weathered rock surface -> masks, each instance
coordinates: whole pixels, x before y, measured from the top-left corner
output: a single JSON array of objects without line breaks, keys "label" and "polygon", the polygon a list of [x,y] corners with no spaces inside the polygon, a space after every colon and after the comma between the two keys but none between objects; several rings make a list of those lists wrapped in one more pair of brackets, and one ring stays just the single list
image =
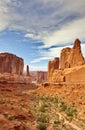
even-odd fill
[{"label": "weathered rock surface", "polygon": [[36,82],[39,83],[46,82],[47,80],[47,72],[42,71],[38,71],[36,74]]},{"label": "weathered rock surface", "polygon": [[51,80],[52,73],[56,70],[59,69],[59,58],[57,56],[56,59],[55,57],[53,61],[49,61],[48,64],[48,80]]},{"label": "weathered rock surface", "polygon": [[85,82],[85,65],[81,65],[81,66],[70,68],[72,69],[68,69],[64,70],[65,80],[65,81],[69,83],[70,81],[70,83],[75,82],[76,83],[77,82],[81,83],[79,82]]},{"label": "weathered rock surface", "polygon": [[24,64],[24,60],[21,58],[13,54],[7,53],[0,53],[0,82],[7,83],[5,82],[12,83],[27,83],[31,82],[31,79],[29,75],[29,68],[27,65],[27,74],[26,78],[23,74]]},{"label": "weathered rock surface", "polygon": [[22,58],[16,56],[16,55],[8,53],[0,53],[0,73],[5,73],[18,74],[22,75],[23,74],[24,62]]},{"label": "weathered rock surface", "polygon": [[26,72],[26,76],[30,76],[29,70],[29,66],[27,64]]},{"label": "weathered rock surface", "polygon": [[[79,39],[76,39],[74,43],[74,44],[73,48],[65,48],[61,51],[60,64],[60,69],[58,68],[56,64],[54,64],[55,62],[50,63],[52,62],[49,62],[48,65],[48,81],[53,82],[69,82],[67,83],[76,82],[74,83],[79,82],[85,82],[85,63],[83,55],[82,55],[80,43]],[[55,66],[57,67],[54,67]]]},{"label": "weathered rock surface", "polygon": [[61,51],[60,64],[60,68],[62,69],[69,68],[77,66],[82,65],[85,63],[84,58],[81,51],[80,40],[78,39],[76,39],[74,43],[74,44],[73,48],[65,48]]}]

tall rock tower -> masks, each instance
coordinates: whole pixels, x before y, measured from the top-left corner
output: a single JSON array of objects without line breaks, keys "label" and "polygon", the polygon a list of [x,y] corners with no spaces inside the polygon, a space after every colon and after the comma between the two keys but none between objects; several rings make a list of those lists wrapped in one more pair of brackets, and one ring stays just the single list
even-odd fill
[{"label": "tall rock tower", "polygon": [[79,39],[76,39],[74,43],[74,44],[73,48],[66,48],[62,49],[60,59],[60,69],[70,68],[73,67],[77,66],[82,65],[85,63],[84,58],[81,51],[81,47],[80,43],[81,43]]},{"label": "tall rock tower", "polygon": [[29,70],[29,66],[27,64],[26,71],[26,76],[29,76],[30,75]]},{"label": "tall rock tower", "polygon": [[55,70],[59,69],[59,58],[57,56],[56,59],[55,57],[53,61],[49,61],[48,64],[48,72],[47,77],[49,82],[51,80],[52,74]]}]

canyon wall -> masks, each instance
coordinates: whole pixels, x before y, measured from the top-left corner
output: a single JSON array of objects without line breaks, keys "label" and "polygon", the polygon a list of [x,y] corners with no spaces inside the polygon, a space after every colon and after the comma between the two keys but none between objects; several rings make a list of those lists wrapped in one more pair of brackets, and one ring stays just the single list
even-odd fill
[{"label": "canyon wall", "polygon": [[31,82],[31,78],[28,76],[29,72],[29,67],[27,67],[27,76],[24,76],[23,74],[24,64],[24,60],[21,58],[13,54],[7,53],[0,53],[0,82],[16,83],[27,83]]},{"label": "canyon wall", "polygon": [[50,81],[52,77],[52,75],[54,71],[59,69],[59,58],[57,56],[56,59],[55,57],[53,61],[49,61],[48,64],[48,74],[47,75],[48,81]]},{"label": "canyon wall", "polygon": [[54,60],[49,62],[48,65],[48,81],[51,82],[70,82],[68,83],[73,82],[85,82],[85,62],[84,58],[82,54],[81,48],[81,44],[79,43],[81,43],[79,39],[76,39],[74,43],[74,44],[73,48],[67,48],[69,47],[62,49],[59,62],[59,67],[57,66],[58,64],[55,64]]},{"label": "canyon wall", "polygon": [[0,53],[0,73],[5,73],[18,74],[22,75],[23,73],[24,63],[23,59],[18,57],[15,55],[7,53]]},{"label": "canyon wall", "polygon": [[66,48],[62,49],[60,59],[60,69],[70,68],[73,67],[83,65],[85,63],[84,58],[81,51],[81,47],[80,43],[81,43],[79,39],[76,39],[74,43],[74,44],[73,48]]},{"label": "canyon wall", "polygon": [[47,72],[42,71],[38,71],[36,74],[36,82],[38,83],[42,83],[47,81]]}]

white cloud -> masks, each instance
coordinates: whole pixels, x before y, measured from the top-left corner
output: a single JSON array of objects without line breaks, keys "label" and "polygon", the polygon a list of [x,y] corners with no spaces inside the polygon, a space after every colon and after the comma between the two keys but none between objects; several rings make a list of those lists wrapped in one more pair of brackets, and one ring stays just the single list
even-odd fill
[{"label": "white cloud", "polygon": [[[40,65],[41,66],[32,65],[32,63],[38,63],[44,60],[49,60],[49,61],[54,59],[54,57],[60,57],[61,50],[64,48],[68,47],[72,48],[73,46],[74,45],[70,45],[62,47],[50,48],[49,51],[42,51],[41,53],[43,57],[42,58],[38,58],[32,61],[31,64],[30,66],[29,64],[29,70],[32,71],[47,71],[47,65],[44,66],[43,64],[42,66]],[[85,57],[85,44],[84,43],[82,44],[81,42],[81,47],[83,56]],[[24,71],[26,71],[26,65],[24,68]],[[48,57],[45,57],[46,56]]]},{"label": "white cloud", "polygon": [[77,37],[81,39],[81,40],[85,39],[85,23],[84,25],[85,21],[85,18],[81,18],[83,19],[76,20],[73,22],[63,27],[59,30],[55,30],[57,31],[51,33],[47,36],[43,38],[44,46],[43,45],[44,49],[46,47],[50,47],[54,45],[64,45],[68,44],[68,46],[70,42],[71,44]]},{"label": "white cloud", "polygon": [[85,59],[85,43],[83,44],[81,44],[82,53]]},{"label": "white cloud", "polygon": [[[64,48],[68,47],[72,48],[74,46],[72,45],[66,45],[68,46],[59,47],[51,48],[47,51],[42,51],[40,52],[43,57],[42,56],[42,60],[46,55],[50,61],[50,58],[52,61],[54,57],[60,57],[61,50]],[[81,48],[83,56],[85,57],[85,44],[84,43],[82,44],[81,42]],[[36,63],[38,59],[35,59],[35,61]],[[41,59],[40,57],[39,59]],[[73,44],[74,44],[74,43],[73,42]],[[38,60],[38,62],[39,62],[39,61]]]},{"label": "white cloud", "polygon": [[32,66],[30,65],[29,67],[30,71],[47,71],[47,66]]},{"label": "white cloud", "polygon": [[50,57],[43,57],[35,59],[32,61],[30,62],[32,63],[36,63],[47,60],[52,58],[52,56],[48,56]]},{"label": "white cloud", "polygon": [[[74,42],[75,38],[79,37],[81,41],[84,41],[85,39],[85,0],[34,0],[36,1],[28,0],[4,0],[0,1],[0,31],[2,31],[6,29],[13,30],[19,30],[25,33],[24,37],[29,39],[30,38],[34,40],[40,41],[43,42],[43,47],[42,45],[41,50],[39,47],[39,54],[41,54],[41,57],[31,62],[34,63],[50,59],[53,57],[61,55],[60,54],[60,49],[61,51],[62,47],[55,48],[51,48],[47,51],[43,51],[42,48],[50,47],[54,45],[58,45],[59,46],[63,45],[64,46]],[[83,48],[83,52],[84,54],[84,50]]]},{"label": "white cloud", "polygon": [[[66,1],[62,0],[37,0],[33,1],[29,0],[21,0],[23,1],[17,0],[2,0],[4,1],[0,1],[0,19],[1,31],[7,28],[10,29],[20,30],[26,32],[27,35],[30,32],[34,33],[37,32],[41,38],[45,36],[43,33],[46,32],[46,34],[50,33],[57,30],[55,29],[61,28],[63,24],[67,24],[68,22],[72,22],[72,20],[76,19],[76,17],[80,18],[81,17],[85,17],[85,4],[84,0],[70,0],[72,1],[64,0]],[[31,37],[34,38],[35,40],[35,37]],[[70,17],[70,21],[69,19]],[[37,35],[36,36],[37,38]]]}]

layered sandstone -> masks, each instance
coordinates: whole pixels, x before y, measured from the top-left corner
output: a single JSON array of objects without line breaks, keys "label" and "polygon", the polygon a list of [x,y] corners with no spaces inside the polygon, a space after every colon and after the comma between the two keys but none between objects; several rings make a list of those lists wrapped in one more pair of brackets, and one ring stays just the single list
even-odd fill
[{"label": "layered sandstone", "polygon": [[[85,63],[84,58],[82,54],[81,49],[80,40],[78,39],[76,39],[74,43],[74,44],[73,48],[66,48],[62,49],[60,59],[60,64],[59,62],[60,68],[60,69],[56,66],[58,65],[53,64],[56,62],[52,62],[52,65],[50,61],[48,64],[48,81],[53,82],[70,82],[68,83],[75,82],[85,82]],[[49,67],[49,65],[50,63],[51,64],[50,66],[52,67]],[[54,67],[55,66],[57,67]]]},{"label": "layered sandstone", "polygon": [[6,83],[4,82],[13,83],[27,83],[31,82],[31,79],[29,75],[29,68],[27,65],[27,76],[25,76],[23,75],[24,61],[23,59],[13,54],[7,53],[0,53],[0,82]]},{"label": "layered sandstone", "polygon": [[85,63],[83,55],[82,55],[80,43],[81,43],[79,39],[76,39],[74,43],[74,44],[73,48],[65,48],[61,51],[60,62],[60,68],[62,69],[69,68],[82,65]]},{"label": "layered sandstone", "polygon": [[23,74],[24,62],[22,58],[16,56],[16,55],[8,53],[0,53],[0,73],[6,73],[17,74],[22,75]]},{"label": "layered sandstone", "polygon": [[30,75],[29,70],[29,66],[27,64],[26,71],[26,76],[29,76]]},{"label": "layered sandstone", "polygon": [[38,83],[42,83],[47,81],[47,72],[42,71],[38,71],[36,74],[36,82]]},{"label": "layered sandstone", "polygon": [[48,64],[48,80],[51,80],[52,73],[56,70],[59,69],[59,58],[57,56],[56,59],[55,57],[53,61],[49,61]]}]

